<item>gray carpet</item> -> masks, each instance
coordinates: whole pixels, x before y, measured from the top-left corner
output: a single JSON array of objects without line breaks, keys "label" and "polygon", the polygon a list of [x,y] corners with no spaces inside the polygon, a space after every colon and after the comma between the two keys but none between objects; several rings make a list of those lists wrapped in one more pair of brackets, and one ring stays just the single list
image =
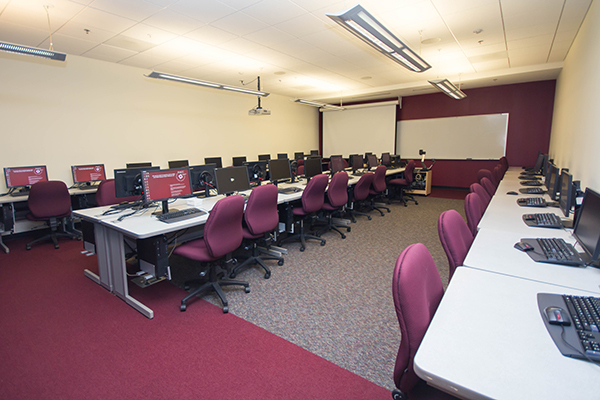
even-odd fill
[{"label": "gray carpet", "polygon": [[[409,204],[408,208],[397,204],[390,205],[391,212],[383,217],[372,211],[372,221],[360,216],[343,241],[335,231],[324,234],[327,244],[322,247],[316,242],[308,242],[305,252],[300,252],[298,243],[285,243],[289,252],[282,267],[271,261],[272,277],[264,280],[262,269],[252,268],[239,274],[236,279],[250,281],[251,293],[247,294],[240,288],[226,288],[230,312],[318,355],[381,386],[392,390],[394,386],[392,375],[400,338],[398,323],[393,304],[391,285],[396,258],[407,245],[419,242],[425,244],[433,256],[445,288],[448,280],[448,263],[437,233],[437,220],[441,212],[453,208],[464,216],[464,200],[418,197],[419,205]],[[179,285],[192,271],[186,261],[172,256],[174,283]],[[214,295],[208,295],[205,299],[216,304],[220,304]]]}]

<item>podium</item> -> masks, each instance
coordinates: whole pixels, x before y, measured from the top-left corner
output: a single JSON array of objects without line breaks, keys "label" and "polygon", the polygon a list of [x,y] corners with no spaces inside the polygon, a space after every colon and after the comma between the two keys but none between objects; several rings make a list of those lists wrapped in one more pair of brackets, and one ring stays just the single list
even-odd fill
[{"label": "podium", "polygon": [[423,170],[419,168],[415,168],[413,174],[414,179],[409,193],[413,194],[422,195],[427,195],[431,193],[432,170],[423,171]]}]

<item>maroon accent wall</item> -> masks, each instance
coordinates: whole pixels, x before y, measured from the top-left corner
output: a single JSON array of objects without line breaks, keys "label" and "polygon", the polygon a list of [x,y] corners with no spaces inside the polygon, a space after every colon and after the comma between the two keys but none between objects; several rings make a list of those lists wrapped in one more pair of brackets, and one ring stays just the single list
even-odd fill
[{"label": "maroon accent wall", "polygon": [[[547,154],[549,147],[556,80],[527,83],[463,90],[468,96],[459,102],[441,93],[404,97],[402,99],[402,107],[397,115],[399,120],[407,120],[488,114],[509,113],[509,120],[506,155],[510,166],[530,166],[534,164],[539,150]],[[482,168],[493,170],[497,162],[493,161],[463,160],[437,160],[432,173],[432,185],[437,186],[459,187],[468,188],[476,179],[477,171]],[[427,166],[432,161],[426,161]]]}]

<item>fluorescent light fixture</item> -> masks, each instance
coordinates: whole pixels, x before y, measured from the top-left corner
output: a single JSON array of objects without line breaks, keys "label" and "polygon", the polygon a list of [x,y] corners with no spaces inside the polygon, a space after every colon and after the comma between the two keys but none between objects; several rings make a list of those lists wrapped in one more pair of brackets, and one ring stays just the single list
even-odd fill
[{"label": "fluorescent light fixture", "polygon": [[447,79],[442,79],[440,80],[432,80],[428,82],[439,90],[451,97],[458,100],[463,99],[468,96]]},{"label": "fluorescent light fixture", "polygon": [[30,47],[14,44],[4,42],[0,42],[0,50],[2,51],[24,55],[35,56],[53,60],[62,61],[66,61],[66,54],[58,52],[51,50],[47,50],[38,48]]},{"label": "fluorescent light fixture", "polygon": [[358,5],[346,11],[336,14],[325,14],[330,18],[343,27],[380,52],[406,68],[415,72],[423,72],[431,68],[430,65],[387,29],[361,6]]},{"label": "fluorescent light fixture", "polygon": [[339,106],[337,106],[326,103],[301,99],[294,99],[296,100],[291,100],[294,102],[307,105],[318,107],[330,110],[343,110],[346,108]]},{"label": "fluorescent light fixture", "polygon": [[223,90],[233,91],[248,94],[266,97],[271,93],[260,91],[237,87],[216,83],[189,78],[158,72],[153,72],[146,76],[151,78],[162,79],[185,83],[191,84]]}]

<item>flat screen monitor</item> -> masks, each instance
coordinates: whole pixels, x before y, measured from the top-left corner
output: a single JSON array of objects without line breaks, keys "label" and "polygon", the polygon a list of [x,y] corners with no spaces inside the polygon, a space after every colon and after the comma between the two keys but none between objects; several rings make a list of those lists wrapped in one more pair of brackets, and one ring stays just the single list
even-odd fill
[{"label": "flat screen monitor", "polygon": [[236,192],[242,191],[250,189],[248,170],[245,166],[240,167],[220,168],[215,169],[215,176],[219,195],[220,194],[230,195]]},{"label": "flat screen monitor", "polygon": [[534,172],[538,173],[542,171],[543,166],[544,156],[540,151],[538,154],[536,161],[536,162],[533,168],[533,172]]},{"label": "flat screen monitor", "polygon": [[5,179],[7,188],[28,187],[38,182],[47,181],[48,179],[46,166],[40,165],[41,166],[19,167],[14,167],[4,168]]},{"label": "flat screen monitor", "polygon": [[584,197],[574,229],[573,233],[577,240],[584,250],[587,255],[591,260],[591,262],[597,265],[599,260],[600,250],[600,194],[588,188],[585,191]]},{"label": "flat screen monitor", "polygon": [[197,191],[204,190],[207,197],[210,195],[209,190],[216,187],[215,179],[214,179],[216,164],[207,164],[205,165],[198,165],[189,167],[192,187],[192,191]]},{"label": "flat screen monitor", "polygon": [[376,168],[378,165],[377,157],[376,156],[372,154],[368,154],[367,156],[367,160],[369,168],[369,169]]},{"label": "flat screen monitor", "polygon": [[288,154],[286,153],[278,153],[277,156],[278,159],[286,159],[288,158]]},{"label": "flat screen monitor", "polygon": [[311,150],[310,153],[310,155],[317,155],[317,156],[319,155],[319,151],[317,150]]},{"label": "flat screen monitor", "polygon": [[559,198],[559,206],[565,217],[569,217],[571,208],[574,206],[575,194],[575,189],[573,183],[573,176],[567,170],[563,169],[561,172],[561,184]]},{"label": "flat screen monitor", "polygon": [[140,162],[138,163],[128,163],[126,164],[126,168],[138,168],[151,167],[153,163],[149,162]]},{"label": "flat screen monitor", "polygon": [[305,160],[305,177],[309,180],[314,176],[318,175],[322,173],[322,160],[319,156],[318,158],[309,158]]},{"label": "flat screen monitor", "polygon": [[243,166],[244,162],[246,162],[246,156],[240,156],[236,157],[232,157],[232,165],[235,166]]},{"label": "flat screen monitor", "polygon": [[137,196],[141,196],[143,193],[142,178],[142,171],[156,171],[160,169],[158,166],[156,167],[135,168],[117,169],[114,170],[115,187],[115,196],[119,198]]},{"label": "flat screen monitor", "polygon": [[364,166],[364,160],[362,155],[358,154],[354,154],[350,156],[350,163],[352,167],[353,171],[357,171],[358,169],[362,169]]},{"label": "flat screen monitor", "polygon": [[168,213],[168,200],[174,198],[190,197],[193,193],[189,170],[186,166],[186,168],[177,168],[164,170],[150,171],[142,171],[142,183],[144,198],[146,202],[162,202],[162,213]]},{"label": "flat screen monitor", "polygon": [[291,172],[291,168],[289,159],[275,159],[269,161],[269,167],[270,181],[275,184],[291,178],[292,177]]},{"label": "flat screen monitor", "polygon": [[248,170],[249,178],[251,182],[260,182],[270,179],[267,170],[267,165],[268,161],[254,161],[252,162],[245,162],[244,165]]},{"label": "flat screen monitor", "polygon": [[549,163],[548,175],[546,179],[545,184],[548,190],[548,194],[552,200],[557,200],[557,194],[560,183],[560,172],[554,163]]},{"label": "flat screen monitor", "polygon": [[217,169],[218,168],[222,168],[222,161],[221,157],[205,157],[204,160],[205,164],[216,164]]},{"label": "flat screen monitor", "polygon": [[333,155],[331,156],[330,157],[330,168],[331,174],[335,174],[337,172],[344,170],[343,157],[340,155]]},{"label": "flat screen monitor", "polygon": [[271,158],[270,154],[261,154],[263,155],[258,155],[258,160],[261,161],[267,161],[271,159]]},{"label": "flat screen monitor", "polygon": [[304,159],[305,156],[303,152],[295,152],[294,155],[294,160],[297,160]]},{"label": "flat screen monitor", "polygon": [[96,164],[94,165],[87,165],[73,166],[71,167],[72,171],[73,181],[76,184],[87,184],[93,182],[102,181],[106,179],[104,164]]},{"label": "flat screen monitor", "polygon": [[538,171],[537,173],[545,176],[546,175],[549,163],[550,162],[549,157],[546,153],[545,155],[543,155],[542,163],[542,167],[541,171]]},{"label": "flat screen monitor", "polygon": [[391,165],[391,160],[390,153],[388,152],[384,153],[382,153],[381,160],[381,164],[387,166],[385,167],[390,167]]},{"label": "flat screen monitor", "polygon": [[187,160],[176,160],[172,161],[168,161],[169,170],[170,169],[177,168],[181,168],[188,167],[189,165],[189,161]]}]

